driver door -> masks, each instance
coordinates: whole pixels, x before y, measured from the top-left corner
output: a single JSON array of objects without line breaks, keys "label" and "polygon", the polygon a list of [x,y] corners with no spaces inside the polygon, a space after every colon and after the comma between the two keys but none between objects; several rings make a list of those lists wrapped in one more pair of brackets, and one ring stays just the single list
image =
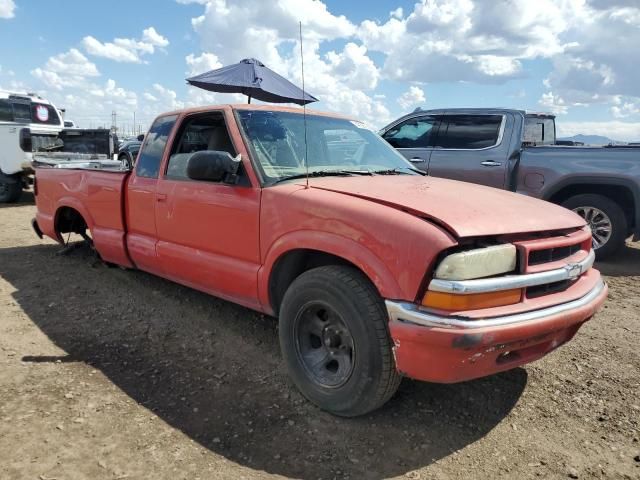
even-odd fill
[{"label": "driver door", "polygon": [[220,182],[190,180],[185,172],[190,154],[203,150],[215,150],[226,151],[236,157],[238,150],[232,141],[227,128],[224,111],[195,114],[185,117],[176,135],[158,184],[155,215],[158,235],[157,252],[166,276],[178,282],[248,306],[257,306],[257,272],[260,266],[259,247],[259,218],[261,190],[252,184],[244,167],[240,167],[238,184],[227,184]]}]

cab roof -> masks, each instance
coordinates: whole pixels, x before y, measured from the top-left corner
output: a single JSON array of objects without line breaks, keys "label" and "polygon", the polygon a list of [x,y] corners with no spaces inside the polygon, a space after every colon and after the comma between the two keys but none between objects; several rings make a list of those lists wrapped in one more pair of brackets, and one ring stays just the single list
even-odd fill
[{"label": "cab roof", "polygon": [[513,113],[528,116],[534,116],[555,118],[554,114],[542,112],[533,112],[520,109],[515,109],[499,107],[469,108],[462,107],[452,108],[430,109],[423,109],[419,107],[408,115],[419,113],[438,114],[496,114]]},{"label": "cab roof", "polygon": [[51,105],[51,102],[38,95],[34,93],[20,92],[13,92],[4,90],[0,90],[0,99],[7,99],[12,98],[24,100],[28,100],[30,101],[48,105]]},{"label": "cab roof", "polygon": [[[169,115],[174,115],[200,113],[205,113],[209,111],[220,110],[251,111],[260,111],[283,112],[300,114],[304,114],[304,109],[300,107],[283,106],[268,104],[222,104],[218,105],[211,105],[194,107],[185,109],[181,109],[161,114],[162,116]],[[337,113],[314,110],[307,108],[306,115],[315,115],[324,116],[349,120],[358,120],[352,117]]]}]

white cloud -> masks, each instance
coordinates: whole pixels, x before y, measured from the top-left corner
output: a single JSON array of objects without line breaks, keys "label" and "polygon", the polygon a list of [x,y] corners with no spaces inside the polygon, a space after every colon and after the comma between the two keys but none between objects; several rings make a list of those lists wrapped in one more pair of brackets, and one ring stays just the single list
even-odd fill
[{"label": "white cloud", "polygon": [[417,86],[410,86],[408,90],[403,93],[398,99],[397,101],[403,110],[407,110],[411,107],[424,103],[426,101],[426,97],[423,90]]},{"label": "white cloud", "polygon": [[[279,0],[271,2],[265,2],[261,0],[249,0],[235,1],[217,0],[207,3],[204,14],[191,20],[194,30],[200,37],[204,50],[215,53],[223,64],[235,63],[246,57],[256,57],[272,69],[280,70],[282,66],[281,56],[278,49],[281,45],[298,39],[298,21],[302,22],[303,39],[310,44],[325,40],[347,37],[355,33],[355,26],[344,17],[331,14],[324,3],[314,0]],[[241,35],[238,31],[238,25],[245,25]]]},{"label": "white cloud", "polygon": [[[627,96],[632,104],[640,104],[640,51],[630,46],[640,44],[640,5],[637,0],[536,0],[418,0],[409,14],[391,12],[388,20],[381,23],[366,19],[361,23],[355,35],[370,51],[379,51],[385,55],[381,77],[402,81],[500,83],[526,75],[524,61],[546,58],[551,60],[553,68],[545,83],[546,88],[553,93],[553,98],[547,93],[541,100],[542,105],[551,107],[556,112],[565,113],[570,106],[612,102],[616,95]],[[612,105],[612,112],[617,115],[631,114],[633,107],[625,109]]]},{"label": "white cloud", "polygon": [[169,45],[167,38],[161,35],[156,31],[154,27],[150,27],[144,30],[143,29],[143,34],[142,41],[158,47],[165,47]]},{"label": "white cloud", "polygon": [[518,73],[521,69],[521,63],[516,59],[508,57],[492,55],[478,55],[475,60],[478,70],[482,73],[491,77],[496,76],[512,76]]},{"label": "white cloud", "polygon": [[[177,95],[175,91],[165,87],[161,84],[155,83],[152,87],[154,91],[154,96],[156,97],[158,104],[154,105],[154,109],[156,113],[159,112],[180,109],[185,107],[184,102],[178,100]],[[155,109],[158,105],[162,107],[159,109]]]},{"label": "white cloud", "polygon": [[534,2],[527,0],[419,0],[407,17],[391,14],[391,18],[382,24],[367,19],[362,22],[356,36],[371,50],[376,50],[386,54],[383,75],[402,81],[468,81],[480,83],[497,83],[522,75],[522,60],[543,57],[550,57],[562,51],[564,47],[562,35],[570,27],[565,18],[576,15],[575,7],[581,5],[581,0],[541,0]]},{"label": "white cloud", "polygon": [[552,92],[547,92],[542,95],[539,104],[547,110],[557,115],[562,114],[566,114],[568,111],[568,107],[563,99],[559,97]]},{"label": "white cloud", "polygon": [[359,46],[351,42],[346,44],[342,52],[329,51],[326,55],[328,66],[333,74],[347,85],[356,89],[363,89],[367,90],[374,89],[377,85],[380,74],[378,69],[370,58],[366,55],[367,49],[363,46]]},{"label": "white cloud", "polygon": [[[272,2],[264,2],[260,0],[215,0],[207,3],[202,15],[191,20],[194,30],[199,35],[202,49],[215,55],[215,60],[225,65],[235,63],[243,58],[252,57],[259,59],[268,67],[301,86],[298,20],[302,22],[306,89],[312,94],[321,99],[323,108],[361,116],[370,123],[381,126],[390,119],[390,113],[381,99],[375,99],[366,92],[377,87],[380,76],[379,70],[368,54],[367,48],[354,42],[348,42],[341,48],[332,50],[325,54],[321,54],[321,44],[330,40],[353,38],[358,28],[345,17],[332,14],[323,2],[315,0],[276,0]],[[186,61],[192,72],[196,56]],[[245,25],[242,35],[238,35],[237,24]]]},{"label": "white cloud", "polygon": [[398,7],[389,13],[389,15],[391,18],[402,19],[404,14],[403,9],[402,7]]},{"label": "white cloud", "polygon": [[66,75],[79,76],[99,76],[100,74],[95,64],[89,61],[79,50],[72,48],[66,53],[60,54],[49,58],[45,66],[46,69],[58,73],[62,73]]},{"label": "white cloud", "polygon": [[86,84],[89,77],[96,77],[100,75],[96,65],[89,61],[79,50],[72,48],[67,52],[56,55],[49,58],[43,67],[39,67],[32,70],[31,73],[34,77],[42,81],[47,87],[60,91],[66,88],[81,88]]},{"label": "white cloud", "polygon": [[640,102],[636,102],[623,100],[621,96],[615,96],[612,101],[613,105],[610,110],[613,117],[616,118],[625,118],[633,116],[640,114]]},{"label": "white cloud", "polygon": [[137,52],[125,46],[109,42],[102,43],[90,35],[83,38],[82,43],[84,48],[89,54],[110,59],[119,62],[129,62],[136,63],[141,61]]},{"label": "white cloud", "polygon": [[374,50],[389,54],[393,53],[400,43],[401,39],[405,34],[406,26],[404,20],[393,17],[383,24],[379,24],[371,20],[364,20],[360,25],[358,29],[357,36],[370,50]]},{"label": "white cloud", "polygon": [[625,96],[640,102],[640,71],[636,68],[640,61],[640,51],[630,46],[640,44],[640,6],[636,1],[620,2],[612,2],[593,0],[588,4],[583,2],[577,10],[582,13],[570,19],[571,23],[564,36],[569,40],[562,52],[553,58],[553,71],[548,79],[549,87],[560,94],[569,102],[592,103],[612,102],[616,96]]},{"label": "white cloud", "polygon": [[0,0],[0,18],[10,19],[15,17],[15,12],[16,6],[14,0]]},{"label": "white cloud", "polygon": [[34,77],[42,81],[47,87],[52,88],[56,90],[61,90],[65,87],[72,86],[71,82],[67,78],[67,81],[60,76],[56,73],[38,67],[32,70],[31,73]]},{"label": "white cloud", "polygon": [[84,56],[79,50],[73,48],[66,52],[50,57],[45,64],[32,70],[31,74],[45,89],[28,86],[28,91],[38,91],[59,107],[67,110],[68,118],[72,118],[82,126],[111,125],[111,111],[130,113],[138,107],[138,97],[136,93],[119,86],[115,80],[109,79],[102,83],[96,80],[100,75],[97,67]]},{"label": "white cloud", "polygon": [[143,30],[142,40],[138,40],[131,38],[116,38],[111,42],[102,42],[91,36],[83,37],[82,44],[86,52],[93,55],[110,59],[119,62],[139,63],[142,62],[141,56],[147,54],[153,54],[157,47],[163,48],[170,44],[168,40],[157,32],[153,26]]},{"label": "white cloud", "polygon": [[186,56],[185,59],[188,69],[186,73],[189,77],[197,75],[219,68],[223,66],[219,61],[217,56],[214,54],[205,52],[196,57],[193,53]]},{"label": "white cloud", "polygon": [[[372,125],[381,126],[403,111],[424,102],[424,85],[437,82],[460,82],[480,84],[500,84],[538,73],[540,65],[549,66],[538,105],[557,114],[573,113],[575,107],[599,103],[601,111],[608,110],[612,119],[626,119],[616,125],[622,130],[640,119],[640,50],[632,47],[640,43],[640,5],[637,0],[438,0],[416,0],[403,8],[393,4],[386,18],[378,21],[370,16],[357,25],[352,19],[331,12],[323,0],[176,0],[200,11],[192,21],[193,31],[189,37],[199,40],[199,50],[185,56],[185,73],[190,76],[236,62],[247,57],[255,57],[286,78],[301,86],[298,20],[302,21],[306,89],[322,100],[316,107],[362,117]],[[32,71],[32,78],[67,105],[77,105],[78,111],[99,110],[138,108],[138,116],[155,116],[159,111],[198,104],[245,100],[242,96],[216,94],[189,87],[184,95],[176,83],[157,84],[132,92],[100,78],[97,67],[84,56],[93,55],[121,62],[142,63],[154,53],[168,46],[170,41],[151,26],[132,38],[102,39],[87,35],[78,47],[52,57]],[[512,92],[521,92],[523,85],[515,82],[504,89],[506,99]],[[0,0],[0,17],[10,3],[12,16],[15,8],[13,0]],[[95,100],[113,96],[113,104],[98,105]],[[532,96],[518,93],[518,102],[524,102]]]}]

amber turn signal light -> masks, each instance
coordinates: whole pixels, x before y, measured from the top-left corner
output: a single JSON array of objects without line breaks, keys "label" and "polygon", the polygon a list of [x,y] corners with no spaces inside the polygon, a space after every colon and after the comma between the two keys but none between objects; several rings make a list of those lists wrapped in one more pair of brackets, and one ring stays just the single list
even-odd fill
[{"label": "amber turn signal light", "polygon": [[495,292],[463,295],[431,291],[427,291],[422,302],[423,306],[431,308],[452,311],[481,309],[514,304],[521,302],[522,293],[521,289],[508,290]]}]

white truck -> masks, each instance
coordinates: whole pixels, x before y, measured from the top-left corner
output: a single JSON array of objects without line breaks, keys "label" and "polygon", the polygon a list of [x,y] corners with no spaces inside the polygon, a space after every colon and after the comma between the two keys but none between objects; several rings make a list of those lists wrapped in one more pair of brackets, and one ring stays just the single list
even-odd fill
[{"label": "white truck", "polygon": [[17,201],[23,189],[31,183],[33,152],[47,148],[55,143],[59,133],[64,127],[62,116],[57,108],[48,101],[35,94],[28,94],[0,91],[0,203],[7,203]]}]

